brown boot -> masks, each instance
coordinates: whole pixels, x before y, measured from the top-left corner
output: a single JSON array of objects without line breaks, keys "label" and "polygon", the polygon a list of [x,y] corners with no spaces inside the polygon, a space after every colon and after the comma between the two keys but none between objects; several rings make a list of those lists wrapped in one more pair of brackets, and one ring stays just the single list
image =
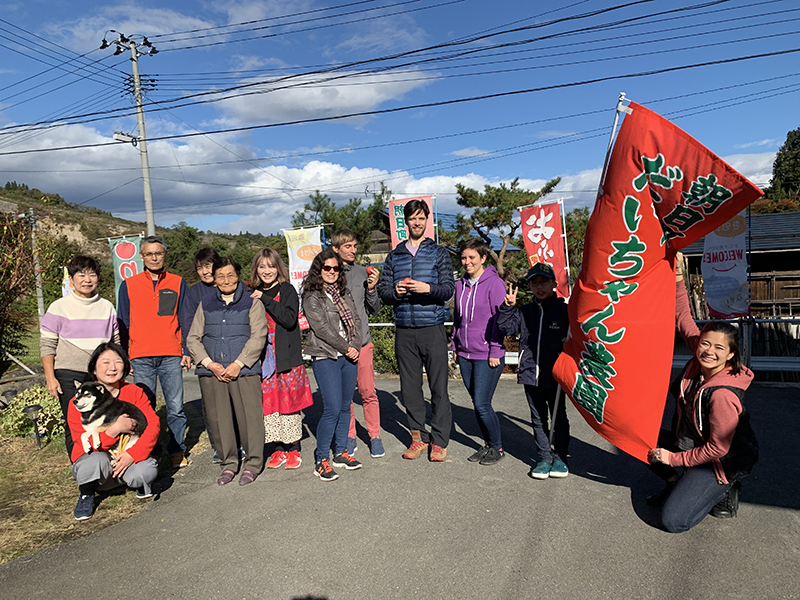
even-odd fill
[{"label": "brown boot", "polygon": [[431,448],[429,459],[432,462],[443,462],[446,460],[447,450],[446,448],[439,446],[435,444],[431,444],[430,448]]},{"label": "brown boot", "polygon": [[421,440],[421,432],[418,430],[411,431],[412,437],[412,442],[408,449],[402,455],[404,459],[413,460],[417,459],[428,449],[429,445]]}]

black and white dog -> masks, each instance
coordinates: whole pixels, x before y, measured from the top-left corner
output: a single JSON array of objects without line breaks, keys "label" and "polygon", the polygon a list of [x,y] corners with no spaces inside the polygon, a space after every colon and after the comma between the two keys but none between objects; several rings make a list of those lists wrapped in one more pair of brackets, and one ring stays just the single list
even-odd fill
[{"label": "black and white dog", "polygon": [[99,445],[99,434],[109,428],[120,417],[127,414],[130,418],[136,421],[136,426],[128,441],[111,449],[111,454],[115,457],[121,452],[133,446],[146,429],[147,421],[142,411],[134,404],[115,398],[102,383],[90,382],[80,384],[76,380],[76,386],[79,386],[73,402],[75,407],[81,414],[81,421],[85,430],[81,437],[81,441],[85,454]]}]

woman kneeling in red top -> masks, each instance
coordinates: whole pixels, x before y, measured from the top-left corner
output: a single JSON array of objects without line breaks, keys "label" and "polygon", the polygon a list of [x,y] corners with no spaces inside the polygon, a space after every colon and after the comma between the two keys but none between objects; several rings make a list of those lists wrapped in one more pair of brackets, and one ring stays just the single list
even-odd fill
[{"label": "woman kneeling in red top", "polygon": [[[660,436],[659,447],[650,450],[651,468],[668,483],[664,491],[648,498],[647,503],[654,506],[662,505],[662,523],[668,532],[682,532],[694,527],[708,514],[722,518],[736,516],[741,478],[749,474],[758,458],[758,444],[750,424],[749,415],[741,400],[753,379],[753,372],[741,363],[737,330],[725,322],[710,322],[700,331],[691,316],[682,273],[682,257],[678,253],[676,279],[676,318],[678,329],[692,351],[693,357],[687,364],[672,391],[677,401],[672,432]],[[676,467],[684,469],[679,477]]]},{"label": "woman kneeling in red top", "polygon": [[[159,418],[153,410],[146,395],[140,387],[123,382],[131,369],[130,360],[122,347],[112,341],[97,346],[89,361],[87,371],[113,395],[120,400],[132,403],[141,410],[147,421],[146,429],[135,444],[118,455],[113,466],[109,451],[118,443],[120,435],[133,433],[137,421],[124,414],[104,432],[99,434],[99,443],[86,454],[82,443],[74,444],[71,456],[73,477],[78,482],[80,495],[74,513],[76,520],[84,520],[93,516],[95,492],[102,488],[106,489],[122,484],[137,490],[137,497],[142,499],[152,497],[151,484],[157,476],[158,468],[156,460],[150,456],[159,436],[160,428]],[[86,431],[81,421],[81,414],[71,401],[68,407],[68,425],[74,440],[79,440]],[[94,436],[89,436],[89,441],[94,445]]]}]

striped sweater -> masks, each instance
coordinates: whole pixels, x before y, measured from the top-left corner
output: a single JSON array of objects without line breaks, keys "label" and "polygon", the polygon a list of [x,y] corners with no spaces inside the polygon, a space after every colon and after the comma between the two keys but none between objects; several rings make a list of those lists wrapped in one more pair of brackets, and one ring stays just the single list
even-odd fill
[{"label": "striped sweater", "polygon": [[41,356],[55,355],[55,369],[64,369],[85,372],[91,354],[99,344],[110,340],[119,343],[119,336],[116,311],[112,303],[96,295],[91,298],[82,298],[73,293],[55,301],[51,304],[41,322],[40,336],[40,346]]}]

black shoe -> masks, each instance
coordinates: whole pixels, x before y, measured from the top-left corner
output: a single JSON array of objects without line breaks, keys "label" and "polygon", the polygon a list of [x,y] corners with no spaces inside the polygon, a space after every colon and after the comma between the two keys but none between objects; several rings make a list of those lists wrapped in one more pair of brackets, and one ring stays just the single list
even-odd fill
[{"label": "black shoe", "polygon": [[646,505],[654,507],[661,507],[665,502],[674,488],[675,486],[675,482],[667,482],[665,488],[660,492],[656,494],[646,497]]},{"label": "black shoe", "polygon": [[737,480],[729,489],[724,497],[714,506],[710,512],[710,515],[717,518],[731,518],[735,517],[738,511],[739,499],[739,495],[741,487],[741,483]]},{"label": "black shoe", "polygon": [[481,459],[479,464],[484,465],[493,465],[500,461],[505,455],[502,449],[499,450],[492,447],[490,447],[483,458]]},{"label": "black shoe", "polygon": [[361,463],[350,456],[346,449],[343,453],[335,455],[332,461],[333,466],[343,467],[347,470],[356,470],[362,467]]},{"label": "black shoe", "polygon": [[488,446],[483,446],[470,456],[466,459],[471,462],[480,462],[486,455],[491,448]]}]

